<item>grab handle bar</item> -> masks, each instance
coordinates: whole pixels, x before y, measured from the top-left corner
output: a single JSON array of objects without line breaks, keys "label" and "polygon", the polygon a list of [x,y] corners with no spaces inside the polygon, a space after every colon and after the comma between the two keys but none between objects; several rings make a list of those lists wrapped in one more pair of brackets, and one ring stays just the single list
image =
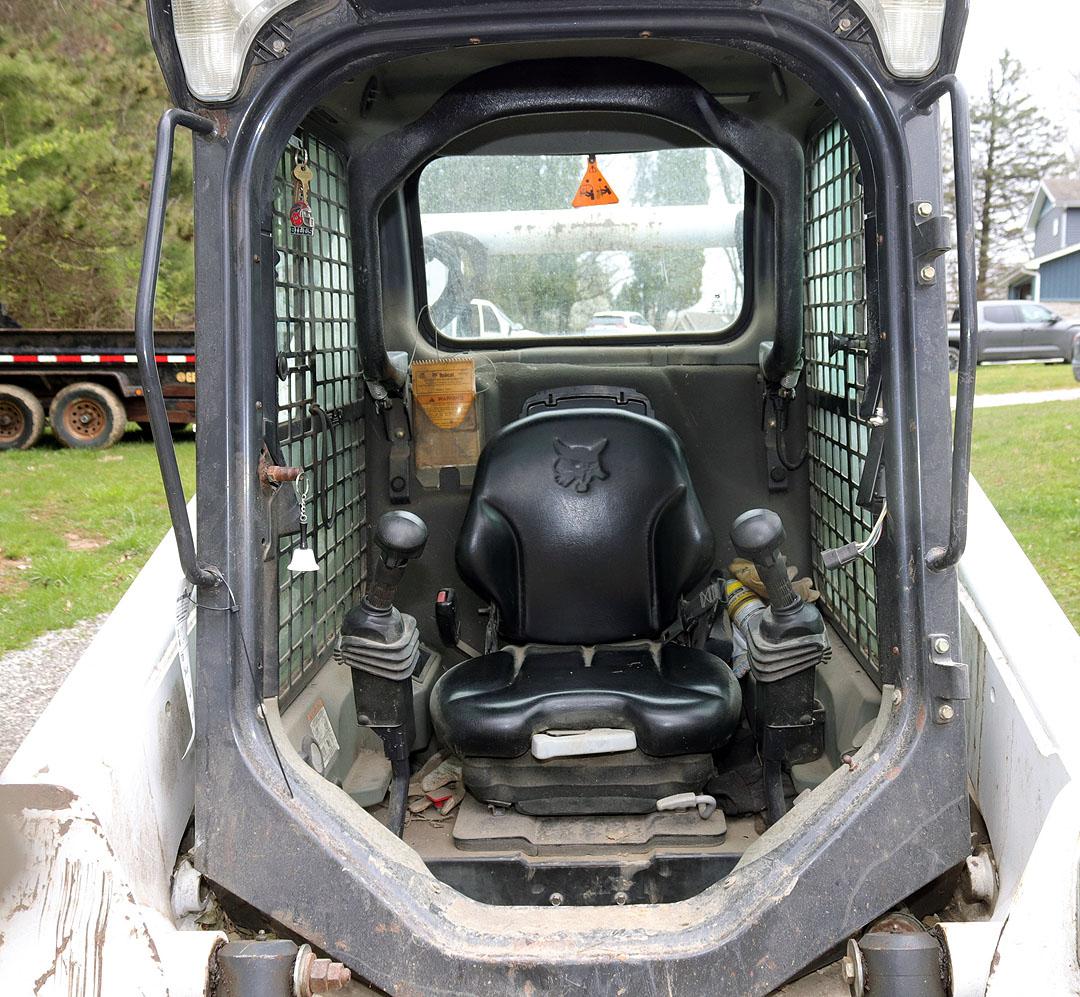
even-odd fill
[{"label": "grab handle bar", "polygon": [[974,213],[972,195],[969,106],[966,90],[954,74],[934,82],[918,93],[910,103],[913,110],[925,113],[944,94],[949,94],[952,114],[952,148],[955,192],[959,304],[959,358],[952,460],[949,534],[947,546],[931,546],[924,557],[927,565],[932,571],[941,571],[956,565],[964,552],[967,535],[969,481],[976,369],[975,337],[977,329],[974,247]]},{"label": "grab handle bar", "polygon": [[175,130],[179,125],[201,134],[211,135],[217,132],[212,121],[188,111],[171,107],[163,113],[158,125],[147,223],[136,302],[135,323],[136,355],[156,452],[181,565],[186,578],[195,586],[217,586],[221,580],[220,573],[198,561],[166,409],[156,358],[154,335],[154,319],[157,284],[171,170]]}]

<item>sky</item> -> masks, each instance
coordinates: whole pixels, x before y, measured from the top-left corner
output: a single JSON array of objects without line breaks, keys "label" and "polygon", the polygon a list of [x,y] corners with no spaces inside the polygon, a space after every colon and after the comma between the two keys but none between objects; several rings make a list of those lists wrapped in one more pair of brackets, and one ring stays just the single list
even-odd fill
[{"label": "sky", "polygon": [[1080,0],[970,0],[969,20],[957,72],[973,99],[984,92],[988,73],[1007,47],[1024,66],[1028,79],[1028,88],[1045,114],[1068,127],[1072,146],[1080,146]]}]

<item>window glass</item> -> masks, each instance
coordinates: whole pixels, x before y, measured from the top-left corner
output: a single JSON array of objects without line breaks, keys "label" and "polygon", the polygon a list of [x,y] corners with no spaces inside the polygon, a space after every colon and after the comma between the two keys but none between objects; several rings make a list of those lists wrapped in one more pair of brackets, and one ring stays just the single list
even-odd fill
[{"label": "window glass", "polygon": [[1006,324],[1018,321],[1016,314],[1017,309],[1012,306],[1004,305],[987,306],[984,311],[984,318],[989,322]]},{"label": "window glass", "polygon": [[430,318],[441,333],[455,338],[545,336],[657,336],[665,333],[722,331],[733,323],[743,304],[743,171],[728,157],[714,149],[694,148],[599,156],[597,164],[619,203],[570,207],[588,164],[586,156],[466,156],[437,159],[420,175],[419,194]]},{"label": "window glass", "polygon": [[1024,322],[1043,323],[1049,322],[1052,316],[1050,310],[1040,305],[1028,303],[1021,304],[1020,307]]}]

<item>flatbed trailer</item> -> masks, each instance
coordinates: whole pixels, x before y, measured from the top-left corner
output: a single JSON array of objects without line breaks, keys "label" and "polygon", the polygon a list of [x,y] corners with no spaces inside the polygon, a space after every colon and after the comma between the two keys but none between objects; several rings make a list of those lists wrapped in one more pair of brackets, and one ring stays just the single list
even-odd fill
[{"label": "flatbed trailer", "polygon": [[[133,332],[122,329],[89,329],[73,330],[16,328],[0,330],[0,450],[27,449],[40,441],[47,419],[56,438],[69,448],[98,449],[111,446],[120,439],[129,421],[148,428],[149,420],[137,363]],[[196,366],[194,330],[158,331],[156,358],[170,426],[175,430],[191,424],[195,417]]]}]

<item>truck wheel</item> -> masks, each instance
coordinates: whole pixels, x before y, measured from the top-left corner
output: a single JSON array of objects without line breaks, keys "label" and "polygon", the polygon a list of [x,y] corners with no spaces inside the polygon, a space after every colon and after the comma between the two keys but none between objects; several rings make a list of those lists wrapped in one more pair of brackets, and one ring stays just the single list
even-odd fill
[{"label": "truck wheel", "polygon": [[21,450],[30,448],[38,441],[44,429],[45,417],[42,404],[31,392],[14,385],[0,385],[0,450]]},{"label": "truck wheel", "polygon": [[127,418],[125,407],[112,391],[96,383],[78,382],[67,386],[57,393],[50,406],[49,417],[54,433],[65,446],[78,449],[103,449],[111,446],[120,440],[126,428]]},{"label": "truck wheel", "polygon": [[960,352],[958,348],[954,347],[950,347],[948,351],[949,372],[954,372],[958,370],[960,361]]}]

